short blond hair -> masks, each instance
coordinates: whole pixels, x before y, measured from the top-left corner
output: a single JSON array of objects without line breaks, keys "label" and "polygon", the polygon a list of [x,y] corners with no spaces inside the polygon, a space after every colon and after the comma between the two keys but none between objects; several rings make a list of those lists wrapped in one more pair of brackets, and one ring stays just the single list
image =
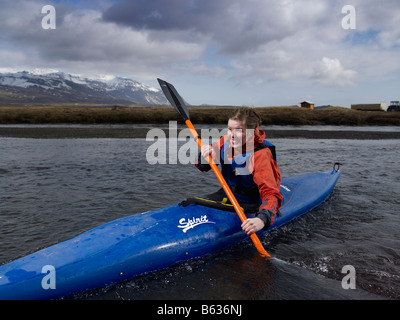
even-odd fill
[{"label": "short blond hair", "polygon": [[231,120],[235,120],[242,121],[244,125],[245,125],[247,129],[256,129],[262,123],[262,119],[260,115],[255,109],[254,107],[243,106],[237,108],[230,114],[229,119]]}]

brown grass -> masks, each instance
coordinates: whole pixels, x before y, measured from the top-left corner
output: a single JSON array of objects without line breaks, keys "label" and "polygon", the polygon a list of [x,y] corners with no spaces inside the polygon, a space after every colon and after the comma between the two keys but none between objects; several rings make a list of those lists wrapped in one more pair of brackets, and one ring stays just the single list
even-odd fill
[{"label": "brown grass", "polygon": [[[63,105],[56,106],[28,107],[0,107],[0,124],[106,124],[167,123],[172,120],[181,121],[180,115],[171,107],[163,106],[108,107],[100,106],[83,106],[75,107]],[[264,125],[348,125],[353,126],[376,125],[400,125],[400,112],[372,112],[358,111],[340,107],[334,107],[318,110],[312,110],[295,107],[265,107],[257,109],[262,116]],[[223,124],[227,122],[228,116],[233,109],[230,107],[189,107],[190,116],[193,123],[204,124]]]}]

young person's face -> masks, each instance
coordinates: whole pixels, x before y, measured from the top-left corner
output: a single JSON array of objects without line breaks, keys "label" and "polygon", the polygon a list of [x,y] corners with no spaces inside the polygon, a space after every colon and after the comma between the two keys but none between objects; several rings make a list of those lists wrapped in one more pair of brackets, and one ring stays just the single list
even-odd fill
[{"label": "young person's face", "polygon": [[246,130],[247,129],[243,122],[239,120],[235,120],[229,119],[228,124],[228,136],[230,144],[233,148],[241,148],[246,142],[247,141]]}]

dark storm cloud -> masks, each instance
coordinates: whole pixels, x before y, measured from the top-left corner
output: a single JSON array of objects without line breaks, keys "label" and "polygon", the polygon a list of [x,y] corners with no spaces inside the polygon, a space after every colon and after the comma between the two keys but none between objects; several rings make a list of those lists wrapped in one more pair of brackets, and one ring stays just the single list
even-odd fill
[{"label": "dark storm cloud", "polygon": [[212,1],[207,0],[199,1],[176,0],[168,1],[162,0],[146,1],[136,0],[134,1],[124,1],[116,3],[104,13],[103,18],[107,21],[111,21],[127,25],[137,29],[144,28],[154,30],[179,30],[196,29],[201,32],[209,32],[210,27],[214,24],[213,20],[216,12],[223,13],[226,8],[226,0]]},{"label": "dark storm cloud", "polygon": [[167,1],[163,0],[143,1],[139,0],[131,1],[124,0],[115,4],[103,13],[103,20],[129,26],[137,30],[149,30],[156,37],[161,37],[163,33],[171,37],[174,33],[181,38],[184,33],[194,42],[207,38],[219,47],[220,52],[233,54],[251,51],[270,41],[283,38],[292,32],[298,19],[294,16],[287,16],[286,7],[277,1],[254,0],[250,1],[232,0],[190,0],[179,0]]}]

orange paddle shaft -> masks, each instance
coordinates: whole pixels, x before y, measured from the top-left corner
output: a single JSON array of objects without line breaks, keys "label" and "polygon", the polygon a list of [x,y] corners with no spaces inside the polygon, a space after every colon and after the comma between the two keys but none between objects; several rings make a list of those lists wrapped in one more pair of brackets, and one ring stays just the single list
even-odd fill
[{"label": "orange paddle shaft", "polygon": [[[214,162],[211,155],[209,155],[207,160],[217,178],[228,197],[239,217],[243,223],[247,218],[228,185],[227,184],[224,178]],[[271,257],[266,251],[262,245],[257,235],[254,233],[250,235],[250,236],[259,253],[264,257],[271,258]],[[191,133],[198,145],[201,150],[203,144],[197,132],[188,118],[185,122]]]}]

